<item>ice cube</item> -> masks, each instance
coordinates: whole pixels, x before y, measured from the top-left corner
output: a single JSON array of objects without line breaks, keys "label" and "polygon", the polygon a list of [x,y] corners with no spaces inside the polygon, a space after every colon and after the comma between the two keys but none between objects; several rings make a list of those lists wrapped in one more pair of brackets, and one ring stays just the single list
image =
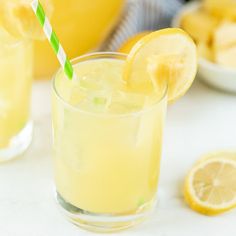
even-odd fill
[{"label": "ice cube", "polygon": [[83,89],[87,91],[94,90],[99,90],[103,88],[100,80],[98,80],[94,79],[91,75],[87,76],[82,76],[79,80],[79,86]]},{"label": "ice cube", "polygon": [[108,107],[110,106],[112,99],[112,91],[107,90],[104,90],[100,91],[92,91],[88,92],[86,96],[77,106],[85,110],[95,112],[103,113],[108,112]]},{"label": "ice cube", "polygon": [[116,91],[118,92],[113,92],[112,96],[112,100],[109,107],[109,111],[112,113],[125,113],[137,111],[142,109],[144,105],[146,97],[145,95],[141,94],[130,93],[122,91]]}]

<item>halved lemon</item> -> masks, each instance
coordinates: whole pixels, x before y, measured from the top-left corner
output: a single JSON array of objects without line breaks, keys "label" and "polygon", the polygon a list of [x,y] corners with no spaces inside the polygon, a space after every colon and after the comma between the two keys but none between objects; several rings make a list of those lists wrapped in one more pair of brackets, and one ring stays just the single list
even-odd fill
[{"label": "halved lemon", "polygon": [[118,50],[118,52],[125,53],[127,53],[128,54],[131,50],[134,45],[142,38],[148,34],[152,32],[150,31],[144,31],[140,32],[127,39],[128,40],[124,42]]},{"label": "halved lemon", "polygon": [[124,77],[127,82],[130,89],[139,92],[147,93],[152,89],[159,89],[163,85],[163,81],[168,81],[168,101],[173,102],[187,91],[191,85],[195,77],[197,70],[197,54],[196,45],[187,33],[178,28],[167,28],[149,34],[138,41],[128,55],[124,71]]},{"label": "halved lemon", "polygon": [[[2,26],[12,35],[17,38],[41,39],[45,38],[43,31],[40,26],[36,17],[31,7],[32,0],[0,0],[0,21]],[[51,0],[41,0],[40,2],[42,3],[46,11],[47,15],[51,15],[53,10],[53,6]]]},{"label": "halved lemon", "polygon": [[208,215],[215,215],[219,214],[236,207],[236,153],[228,152],[220,152],[208,155],[204,157],[195,165],[186,178],[184,189],[184,196],[186,201],[192,209],[203,214]]}]

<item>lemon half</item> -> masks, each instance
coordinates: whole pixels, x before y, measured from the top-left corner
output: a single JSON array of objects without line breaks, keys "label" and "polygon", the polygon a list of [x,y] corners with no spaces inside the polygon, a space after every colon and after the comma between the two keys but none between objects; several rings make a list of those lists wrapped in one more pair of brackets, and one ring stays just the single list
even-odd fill
[{"label": "lemon half", "polygon": [[219,214],[236,207],[236,153],[230,152],[218,152],[203,157],[193,168],[189,173],[186,178],[184,189],[184,194],[186,202],[190,205],[190,207],[196,211],[206,215],[215,215]]},{"label": "lemon half", "polygon": [[151,32],[152,31],[143,31],[141,32],[140,32],[127,39],[128,40],[124,42],[118,50],[118,52],[125,53],[129,53],[134,45],[142,38]]}]

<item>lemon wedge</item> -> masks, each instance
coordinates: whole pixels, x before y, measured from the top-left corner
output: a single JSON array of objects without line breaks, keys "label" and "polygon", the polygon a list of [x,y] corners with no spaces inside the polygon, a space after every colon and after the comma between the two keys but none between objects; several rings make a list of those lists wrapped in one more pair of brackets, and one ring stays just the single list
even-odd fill
[{"label": "lemon wedge", "polygon": [[[17,38],[42,39],[45,38],[44,34],[31,7],[31,0],[0,0],[0,21],[2,26],[12,35]],[[42,3],[46,11],[47,15],[51,15],[53,10],[53,6],[51,0],[41,0],[40,2]]]},{"label": "lemon wedge", "polygon": [[138,41],[131,50],[127,57],[126,64],[124,70],[124,78],[127,82],[129,88],[137,92],[147,93],[154,88],[159,90],[162,86],[164,81],[168,81],[168,101],[173,102],[187,91],[191,85],[195,77],[197,70],[197,53],[196,46],[190,36],[182,30],[178,28],[168,28],[153,32],[145,36]]},{"label": "lemon wedge", "polygon": [[236,207],[236,153],[228,152],[220,152],[216,153],[210,154],[204,157],[198,162],[196,164],[189,173],[186,178],[184,189],[184,195],[186,201],[192,209],[203,214],[208,215],[215,215],[219,214]]}]

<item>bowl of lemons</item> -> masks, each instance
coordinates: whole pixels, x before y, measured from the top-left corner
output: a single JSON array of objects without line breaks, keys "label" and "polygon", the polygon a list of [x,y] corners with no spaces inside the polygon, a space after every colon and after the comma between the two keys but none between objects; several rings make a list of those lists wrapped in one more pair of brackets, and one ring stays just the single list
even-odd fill
[{"label": "bowl of lemons", "polygon": [[198,72],[198,77],[213,87],[226,91],[236,93],[236,0],[203,0],[201,1],[195,1],[184,5],[174,18],[172,22],[172,27],[180,27],[190,34],[197,46],[199,59],[198,60],[199,65]]}]

